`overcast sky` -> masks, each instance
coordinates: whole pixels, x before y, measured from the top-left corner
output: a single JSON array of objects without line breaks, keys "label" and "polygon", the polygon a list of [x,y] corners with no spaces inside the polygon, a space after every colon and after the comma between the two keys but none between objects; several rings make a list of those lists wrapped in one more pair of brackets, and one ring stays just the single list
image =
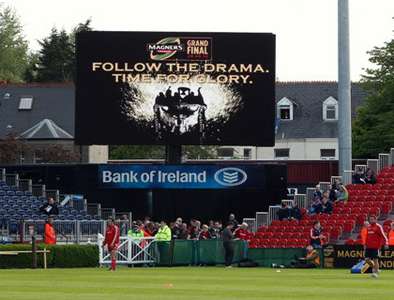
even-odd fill
[{"label": "overcast sky", "polygon": [[[282,81],[317,80],[337,80],[337,0],[190,0],[104,0],[0,0],[2,2],[15,8],[20,17],[31,48],[38,49],[37,41],[48,35],[52,27],[63,28],[68,31],[78,23],[91,17],[93,29],[102,30],[143,31],[212,31],[235,32],[273,32],[277,38],[277,78]],[[370,66],[366,52],[376,46],[380,46],[393,38],[394,20],[394,0],[350,0],[351,80],[358,80],[363,69]]]}]

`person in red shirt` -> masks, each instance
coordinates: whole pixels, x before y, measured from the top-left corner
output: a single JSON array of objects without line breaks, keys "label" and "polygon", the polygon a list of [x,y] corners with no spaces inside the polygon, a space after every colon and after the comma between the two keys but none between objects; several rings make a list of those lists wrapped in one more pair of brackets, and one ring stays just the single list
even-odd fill
[{"label": "person in red shirt", "polygon": [[365,256],[367,264],[372,267],[372,277],[378,277],[379,267],[379,250],[384,246],[388,246],[388,241],[386,236],[381,225],[377,223],[377,219],[376,216],[369,216],[369,224],[367,228],[367,234],[365,246]]},{"label": "person in red shirt", "polygon": [[202,224],[202,229],[199,234],[198,237],[199,240],[204,240],[211,239],[211,234],[210,234],[208,225],[204,224],[203,226]]},{"label": "person in red shirt", "polygon": [[48,217],[47,221],[44,228],[44,243],[47,244],[56,244],[56,233],[55,229],[53,225],[53,219],[52,217]]},{"label": "person in red shirt", "polygon": [[235,239],[236,238],[243,240],[248,240],[249,234],[248,229],[247,231],[248,225],[248,224],[244,222],[238,227],[238,228],[234,230]]},{"label": "person in red shirt", "polygon": [[114,219],[110,217],[107,221],[107,226],[105,235],[105,239],[103,243],[103,247],[106,246],[111,255],[111,267],[109,270],[115,271],[116,267],[116,262],[117,250],[119,245],[120,231],[118,226],[114,223]]}]

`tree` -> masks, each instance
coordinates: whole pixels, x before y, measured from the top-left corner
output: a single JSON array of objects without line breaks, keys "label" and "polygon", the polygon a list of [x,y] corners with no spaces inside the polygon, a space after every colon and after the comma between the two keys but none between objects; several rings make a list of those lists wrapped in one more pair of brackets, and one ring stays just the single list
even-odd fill
[{"label": "tree", "polygon": [[37,155],[41,158],[42,162],[51,163],[58,163],[75,162],[79,162],[80,158],[80,156],[77,152],[66,149],[61,145],[48,145],[36,151]]},{"label": "tree", "polygon": [[30,81],[45,82],[63,82],[75,80],[76,68],[76,47],[75,38],[77,33],[84,31],[89,31],[93,29],[90,26],[91,19],[77,25],[69,35],[64,29],[59,31],[55,28],[52,28],[50,35],[41,41],[40,42],[41,49],[37,55],[36,60],[32,57],[31,63],[28,71],[26,74],[26,79]]},{"label": "tree", "polygon": [[363,75],[362,82],[364,88],[368,94],[364,103],[358,110],[356,119],[353,126],[353,155],[358,158],[376,158],[378,153],[387,152],[392,147],[394,147],[394,39],[380,47],[375,47],[370,53],[370,61],[376,65],[376,68],[370,69],[366,69],[366,74]]},{"label": "tree", "polygon": [[190,145],[188,146],[184,146],[183,149],[184,154],[186,159],[214,159],[218,157],[217,152],[217,148],[219,147],[213,146],[194,146]]},{"label": "tree", "polygon": [[9,82],[19,82],[23,81],[23,77],[28,63],[28,44],[23,35],[23,28],[14,10],[9,7],[2,7],[0,3],[0,79]]},{"label": "tree", "polygon": [[4,137],[6,138],[0,140],[0,163],[3,164],[12,164],[19,163],[20,157],[21,154],[29,150],[29,146],[25,143],[23,141],[19,140],[15,134],[11,133]]}]

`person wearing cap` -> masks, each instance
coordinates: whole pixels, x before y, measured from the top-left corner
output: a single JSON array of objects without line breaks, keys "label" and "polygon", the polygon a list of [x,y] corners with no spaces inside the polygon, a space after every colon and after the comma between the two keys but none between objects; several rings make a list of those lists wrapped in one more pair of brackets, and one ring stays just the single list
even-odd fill
[{"label": "person wearing cap", "polygon": [[235,239],[236,238],[244,240],[247,240],[249,235],[248,228],[248,224],[244,222],[243,222],[239,227],[234,230]]},{"label": "person wearing cap", "polygon": [[377,223],[377,217],[372,215],[369,218],[369,224],[367,228],[367,234],[365,247],[365,251],[364,255],[367,263],[366,269],[369,265],[372,269],[372,277],[377,278],[379,271],[379,258],[380,254],[379,252],[382,246],[388,246],[388,240],[385,234],[381,225]]},{"label": "person wearing cap", "polygon": [[227,268],[231,268],[234,254],[234,247],[233,242],[234,236],[232,230],[234,226],[232,222],[228,222],[222,233],[222,237],[224,250],[225,254],[225,265]]},{"label": "person wearing cap", "polygon": [[111,266],[109,270],[111,271],[115,271],[116,269],[116,260],[117,252],[119,244],[120,236],[120,231],[118,226],[114,223],[114,219],[110,216],[107,221],[107,227],[106,229],[105,238],[103,242],[103,247],[107,246],[108,251],[111,255]]},{"label": "person wearing cap", "polygon": [[55,229],[53,225],[53,221],[54,221],[52,216],[49,216],[46,223],[44,227],[44,243],[49,245],[54,244],[56,244],[56,233]]}]

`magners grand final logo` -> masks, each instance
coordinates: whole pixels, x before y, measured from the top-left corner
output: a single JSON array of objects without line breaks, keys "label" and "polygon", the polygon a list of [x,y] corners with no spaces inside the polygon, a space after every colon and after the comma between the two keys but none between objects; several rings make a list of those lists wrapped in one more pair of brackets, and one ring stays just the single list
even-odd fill
[{"label": "magners grand final logo", "polygon": [[149,53],[150,59],[157,61],[171,60],[184,61],[208,61],[212,59],[212,39],[205,37],[166,37],[155,43],[151,43],[147,44],[147,50]]}]

